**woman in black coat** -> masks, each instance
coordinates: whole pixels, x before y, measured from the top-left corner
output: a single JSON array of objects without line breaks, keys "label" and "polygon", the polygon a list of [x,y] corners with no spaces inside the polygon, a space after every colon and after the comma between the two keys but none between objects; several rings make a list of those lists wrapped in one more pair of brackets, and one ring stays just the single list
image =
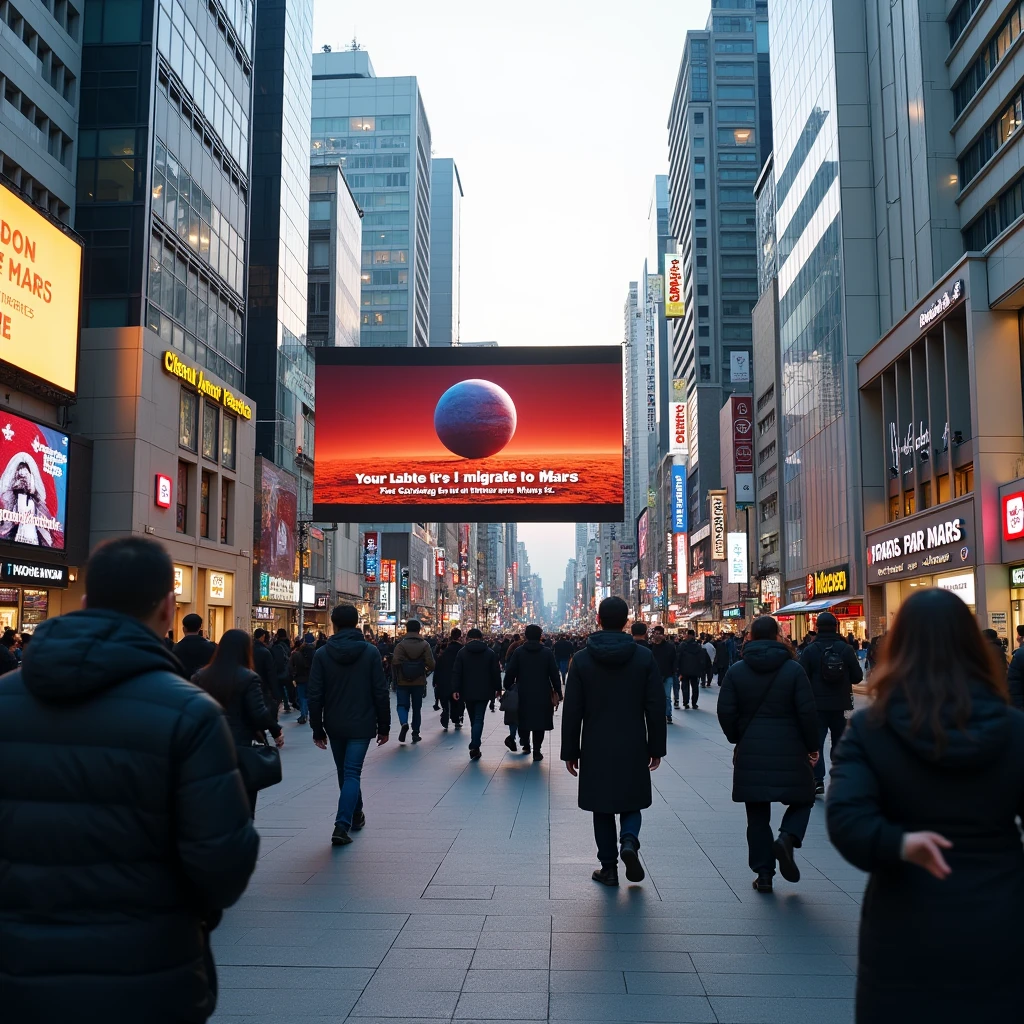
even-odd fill
[{"label": "woman in black coat", "polygon": [[1024,814],[1024,714],[1008,706],[1004,676],[968,607],[954,593],[928,588],[903,602],[871,680],[873,707],[855,714],[837,750],[826,807],[829,835],[841,854],[858,868],[870,872],[861,915],[856,1014],[858,1024],[919,1020],[935,1024],[1021,1020],[1024,1004],[1024,852],[1016,817]]},{"label": "woman in black coat", "polygon": [[[248,747],[266,731],[270,732],[279,748],[284,745],[283,731],[264,701],[260,678],[253,668],[252,640],[246,631],[229,629],[222,637],[212,660],[208,666],[196,673],[193,681],[218,701],[223,709],[237,749]],[[257,790],[251,789],[247,782],[246,787],[253,818],[255,814]],[[245,782],[244,766],[241,773]]]},{"label": "woman in black coat", "polygon": [[[744,644],[741,661],[727,670],[718,701],[718,718],[728,741],[736,745],[734,756],[733,801],[746,803],[749,866],[757,875],[752,887],[760,892],[771,892],[776,861],[784,878],[794,883],[801,878],[792,851],[801,846],[815,798],[812,765],[817,760],[818,720],[809,678],[788,647],[779,640],[778,622],[770,616],[761,616],[752,624],[750,641]],[[777,840],[773,843],[770,818],[772,802],[787,804]]]},{"label": "woman in black coat", "polygon": [[[506,691],[514,687],[518,690],[518,730],[524,753],[530,752],[530,735],[532,734],[533,761],[542,761],[541,746],[545,733],[553,730],[554,697],[561,702],[562,695],[560,674],[553,652],[541,643],[542,631],[540,625],[530,624],[525,629],[525,642],[516,649],[507,663],[504,684]],[[514,751],[516,742],[510,737],[506,744]]]},{"label": "woman in black coat", "polygon": [[452,679],[455,660],[464,646],[461,641],[462,631],[456,627],[451,631],[450,640],[437,657],[433,677],[436,696],[440,706],[440,721],[443,728],[447,733],[449,720],[456,729],[462,727],[466,701],[453,699]]}]

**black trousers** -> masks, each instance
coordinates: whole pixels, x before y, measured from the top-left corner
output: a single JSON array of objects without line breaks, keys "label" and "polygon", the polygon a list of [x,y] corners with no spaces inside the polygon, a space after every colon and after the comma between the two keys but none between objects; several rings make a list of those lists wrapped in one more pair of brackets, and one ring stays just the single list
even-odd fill
[{"label": "black trousers", "polygon": [[[700,677],[680,677],[682,692],[682,701],[684,705],[691,704],[696,707],[698,703],[700,686]],[[690,695],[692,691],[692,701]]]},{"label": "black trousers", "polygon": [[447,726],[450,720],[452,723],[462,723],[466,708],[465,701],[461,699],[457,701],[452,698],[446,700],[442,697],[440,701],[441,705],[441,714],[440,719],[442,726]]},{"label": "black trousers", "polygon": [[825,777],[824,744],[827,736],[831,733],[831,756],[833,760],[836,748],[845,730],[847,722],[843,710],[818,710],[818,716],[820,741],[819,746],[819,759],[814,768],[815,781],[823,784]]},{"label": "black trousers", "polygon": [[545,735],[545,730],[532,730],[532,733],[517,726],[520,745],[525,749],[531,745],[531,734],[532,736],[532,749],[539,752]]},{"label": "black trousers", "polygon": [[[773,850],[774,836],[771,826],[771,803],[746,802],[747,826],[748,862],[751,869],[759,876],[774,876],[776,863]],[[787,806],[779,831],[793,836],[795,847],[800,847],[808,825],[813,804],[796,804]]]}]

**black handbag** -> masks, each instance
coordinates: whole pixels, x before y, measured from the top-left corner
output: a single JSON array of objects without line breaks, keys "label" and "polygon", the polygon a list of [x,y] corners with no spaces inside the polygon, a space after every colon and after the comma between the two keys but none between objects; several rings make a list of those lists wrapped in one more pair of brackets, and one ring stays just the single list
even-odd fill
[{"label": "black handbag", "polygon": [[254,740],[251,746],[238,748],[238,764],[247,791],[259,791],[282,782],[282,768],[279,750],[267,742],[266,733],[261,733],[261,742]]},{"label": "black handbag", "polygon": [[506,690],[500,699],[500,705],[501,709],[504,713],[504,721],[506,725],[518,725],[519,717],[519,694],[517,689],[513,687],[514,688]]}]

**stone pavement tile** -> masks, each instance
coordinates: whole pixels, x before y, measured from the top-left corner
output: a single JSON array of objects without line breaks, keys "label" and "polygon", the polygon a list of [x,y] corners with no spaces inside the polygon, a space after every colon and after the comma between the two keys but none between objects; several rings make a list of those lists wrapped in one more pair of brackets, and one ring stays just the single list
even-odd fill
[{"label": "stone pavement tile", "polygon": [[476,949],[480,936],[480,930],[464,931],[456,931],[448,929],[440,929],[433,931],[423,928],[405,929],[394,941],[394,949]]},{"label": "stone pavement tile", "polygon": [[706,995],[699,976],[693,973],[626,971],[624,975],[627,992],[631,995],[643,994],[648,995]]},{"label": "stone pavement tile", "polygon": [[480,935],[477,948],[482,949],[549,949],[551,945],[551,933],[547,931],[536,932],[532,931],[486,931]]},{"label": "stone pavement tile", "polygon": [[441,971],[450,970],[467,970],[473,957],[473,949],[440,949],[397,949],[393,948],[378,966],[385,968],[404,968],[429,969]]},{"label": "stone pavement tile", "polygon": [[693,953],[691,958],[698,973],[737,973],[761,975],[784,973],[795,974],[850,975],[850,968],[835,954],[808,955],[804,954],[717,954]]},{"label": "stone pavement tile", "polygon": [[304,989],[311,986],[320,989],[348,989],[361,992],[375,975],[372,968],[344,968],[270,967],[231,966],[218,963],[217,967],[218,985],[220,990],[239,988],[244,989]]},{"label": "stone pavement tile", "polygon": [[422,898],[443,900],[452,899],[490,900],[494,893],[494,885],[441,885],[429,884],[424,892]]},{"label": "stone pavement tile", "polygon": [[311,1014],[336,1014],[342,1021],[348,1015],[360,997],[358,991],[348,990],[310,988],[298,993],[293,989],[227,989],[218,993],[218,1009],[226,1013],[245,1013],[257,1015],[293,1014],[300,1009]]},{"label": "stone pavement tile", "polygon": [[502,914],[489,912],[484,921],[483,932],[487,933],[497,931],[504,932],[521,930],[534,931],[551,931],[551,913],[524,913]]},{"label": "stone pavement tile", "polygon": [[551,953],[551,970],[599,970],[693,972],[694,968],[687,962],[687,955],[670,952],[635,952],[571,950],[553,949]]},{"label": "stone pavement tile", "polygon": [[399,1018],[404,1020],[414,1016],[424,1018],[450,1020],[459,999],[459,992],[445,992],[425,991],[409,986],[392,986],[386,989],[367,990],[356,1002],[351,1014],[352,1018],[370,1017]]},{"label": "stone pavement tile", "polygon": [[467,972],[464,968],[448,968],[442,969],[382,967],[372,974],[372,978],[364,988],[366,992],[383,991],[400,988],[426,992],[461,992]]},{"label": "stone pavement tile", "polygon": [[780,974],[770,975],[715,974],[701,973],[699,977],[708,996],[738,996],[851,999],[855,996],[856,978],[852,976]]},{"label": "stone pavement tile", "polygon": [[832,951],[841,956],[857,956],[858,952],[858,940],[857,936],[839,936],[831,935],[826,937],[823,941]]},{"label": "stone pavement tile", "polygon": [[551,993],[550,999],[549,1020],[619,1021],[626,1020],[655,1024],[659,1022],[684,1022],[698,1024],[717,1020],[708,999],[702,996],[576,994]]},{"label": "stone pavement tile", "polygon": [[616,948],[623,951],[707,952],[708,953],[761,953],[767,951],[755,936],[747,935],[638,934],[633,933],[625,934],[614,935]]},{"label": "stone pavement tile", "polygon": [[514,992],[475,992],[463,992],[459,1000],[454,1019],[479,1021],[492,1020],[508,1021],[515,1020],[533,1020],[544,1021],[548,1019],[548,991]]},{"label": "stone pavement tile", "polygon": [[569,970],[565,971],[551,971],[550,976],[550,990],[554,993],[603,993],[624,994],[626,990],[623,972],[616,970],[599,971],[595,970]]},{"label": "stone pavement tile", "polygon": [[546,992],[548,987],[548,971],[543,969],[495,969],[477,970],[469,970],[462,991],[467,992]]},{"label": "stone pavement tile", "polygon": [[718,1020],[719,1024],[823,1024],[854,1024],[854,1000],[841,999],[733,997],[711,997],[710,1001]]},{"label": "stone pavement tile", "polygon": [[472,970],[504,969],[523,970],[534,970],[547,969],[552,955],[547,949],[507,949],[503,950],[491,949],[477,949],[473,955],[472,962]]},{"label": "stone pavement tile", "polygon": [[215,961],[218,965],[295,967],[297,963],[301,967],[351,967],[376,968],[381,964],[386,951],[363,948],[358,942],[327,949],[312,947],[304,947],[300,950],[274,945],[253,946],[231,945],[215,952]]}]

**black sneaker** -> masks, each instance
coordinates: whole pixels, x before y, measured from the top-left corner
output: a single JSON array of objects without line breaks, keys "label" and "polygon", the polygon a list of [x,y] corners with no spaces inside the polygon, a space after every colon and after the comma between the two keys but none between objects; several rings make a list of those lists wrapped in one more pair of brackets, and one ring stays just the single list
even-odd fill
[{"label": "black sneaker", "polygon": [[307,718],[304,716],[300,716],[297,720],[297,725],[305,725],[307,722]]},{"label": "black sneaker", "polygon": [[815,795],[824,795],[825,791],[824,781],[816,782],[815,789]]},{"label": "black sneaker", "polygon": [[399,735],[399,742],[404,743],[406,740],[409,729],[409,726],[406,724],[402,724]]},{"label": "black sneaker", "polygon": [[455,730],[456,729],[461,729],[463,726],[463,722],[464,721],[460,720],[454,723]]},{"label": "black sneaker", "polygon": [[470,748],[470,759],[475,761],[481,758],[481,752],[479,748]]},{"label": "black sneaker", "polygon": [[504,741],[507,748],[511,751],[515,752],[518,748],[515,739],[509,735]]},{"label": "black sneaker", "polygon": [[531,752],[531,748],[528,744],[524,744],[522,748],[522,752],[525,754],[529,754]]},{"label": "black sneaker", "polygon": [[773,884],[771,876],[758,876],[753,882],[752,888],[759,893],[773,893]]},{"label": "black sneaker", "polygon": [[800,881],[800,872],[794,858],[794,839],[789,833],[780,832],[779,837],[772,846],[782,877],[793,884]]},{"label": "black sneaker", "polygon": [[435,712],[441,710],[439,703],[435,701],[434,706],[433,704],[433,709]]},{"label": "black sneaker", "polygon": [[360,811],[355,814],[350,831],[357,831],[361,830],[365,827],[366,821],[364,812]]},{"label": "black sneaker", "polygon": [[593,871],[592,880],[611,887],[617,887],[619,884],[617,866],[613,865]]},{"label": "black sneaker", "polygon": [[353,840],[347,831],[340,825],[336,825],[331,838],[331,842],[333,846],[341,846],[351,844]]},{"label": "black sneaker", "polygon": [[622,841],[620,855],[625,866],[626,876],[630,882],[642,882],[646,876],[638,856],[638,841],[631,836],[625,836]]},{"label": "black sneaker", "polygon": [[537,762],[543,760],[543,753],[539,750],[534,750],[533,755],[533,761]]},{"label": "black sneaker", "polygon": [[489,707],[491,712],[495,712],[495,702],[491,700]]},{"label": "black sneaker", "polygon": [[699,704],[695,703],[692,706],[693,711],[698,709],[698,705]]},{"label": "black sneaker", "polygon": [[670,716],[666,716],[666,722],[667,724],[671,724],[673,722],[673,718]]},{"label": "black sneaker", "polygon": [[679,709],[681,704],[677,701],[675,701],[673,705],[675,709]]},{"label": "black sneaker", "polygon": [[417,743],[421,741],[421,736],[418,732],[414,732],[412,736],[412,742]]}]

